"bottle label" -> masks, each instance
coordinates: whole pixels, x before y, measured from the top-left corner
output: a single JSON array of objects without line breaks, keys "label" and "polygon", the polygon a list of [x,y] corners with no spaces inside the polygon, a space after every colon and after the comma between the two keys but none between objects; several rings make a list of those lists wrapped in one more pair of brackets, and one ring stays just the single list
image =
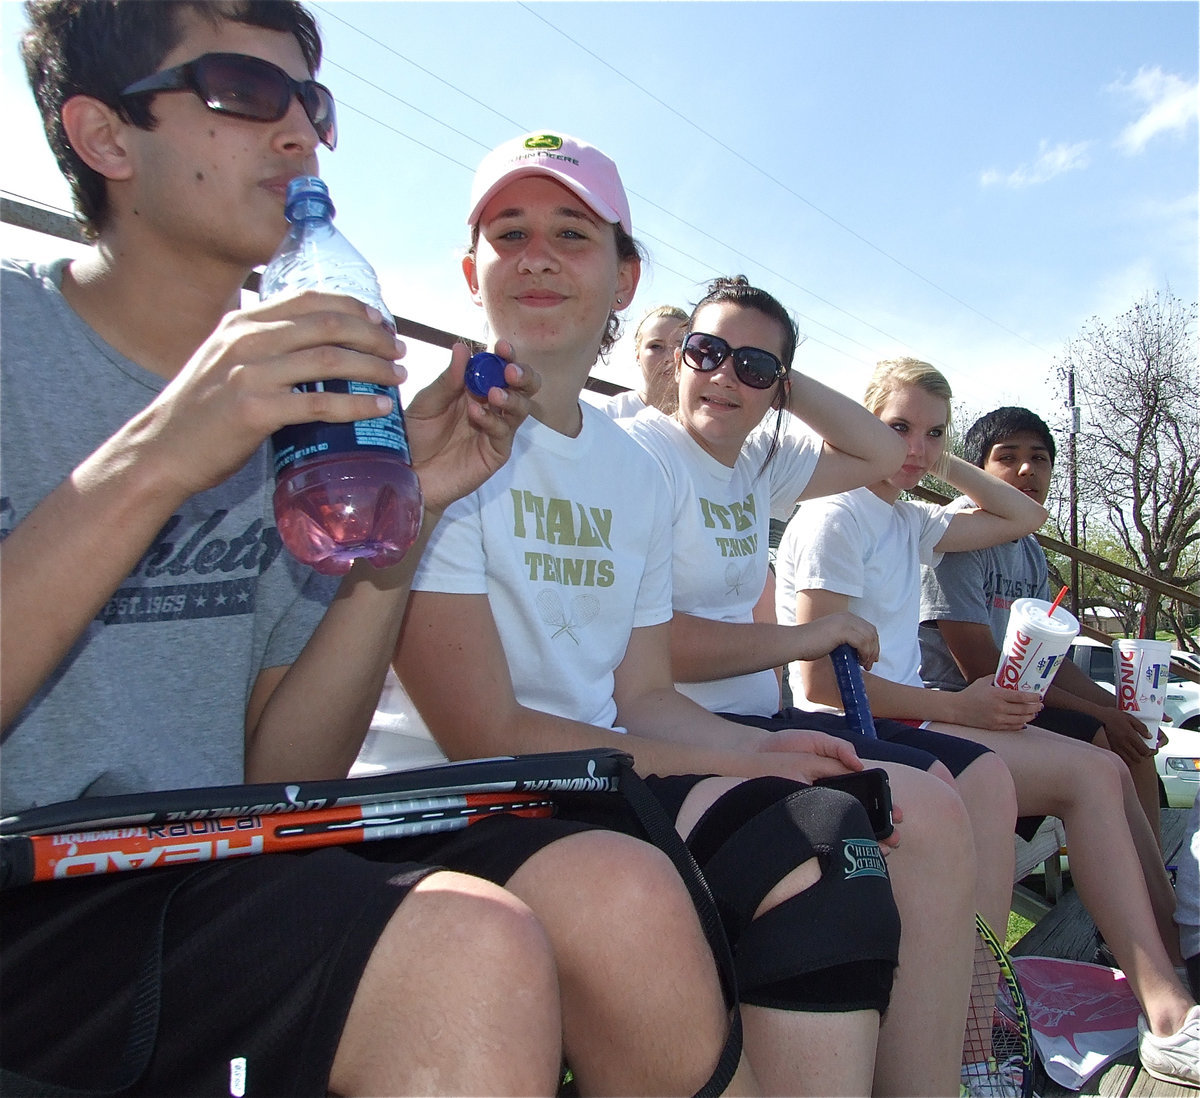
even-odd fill
[{"label": "bottle label", "polygon": [[293,465],[313,458],[368,451],[380,451],[395,454],[411,466],[411,456],[397,390],[357,381],[334,380],[297,385],[296,392],[331,392],[390,396],[393,403],[392,411],[380,417],[348,423],[332,423],[317,421],[284,427],[272,435],[275,477]]}]

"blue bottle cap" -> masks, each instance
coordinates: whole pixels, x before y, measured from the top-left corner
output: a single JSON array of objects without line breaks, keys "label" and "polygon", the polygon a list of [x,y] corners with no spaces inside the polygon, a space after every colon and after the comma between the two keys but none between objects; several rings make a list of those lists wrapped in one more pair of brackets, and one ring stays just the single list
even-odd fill
[{"label": "blue bottle cap", "polygon": [[507,363],[499,356],[490,352],[479,352],[472,356],[467,365],[465,376],[466,387],[472,392],[481,397],[485,397],[491,388],[507,388],[507,383],[504,377],[504,370]]},{"label": "blue bottle cap", "polygon": [[285,202],[285,215],[290,222],[312,218],[332,218],[336,212],[329,196],[328,187],[322,179],[316,176],[307,175],[294,177],[289,181]]}]

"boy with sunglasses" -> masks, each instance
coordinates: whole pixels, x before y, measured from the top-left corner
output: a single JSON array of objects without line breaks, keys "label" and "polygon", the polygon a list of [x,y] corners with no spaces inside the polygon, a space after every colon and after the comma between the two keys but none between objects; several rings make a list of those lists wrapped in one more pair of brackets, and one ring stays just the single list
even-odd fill
[{"label": "boy with sunglasses", "polygon": [[[272,524],[267,436],[286,423],[365,420],[382,412],[372,397],[294,392],[296,383],[337,377],[395,386],[403,348],[364,304],[315,292],[237,310],[241,283],[280,243],[287,181],[316,170],[316,146],[336,143],[333,99],[313,78],[322,48],[314,20],[291,0],[202,3],[53,0],[30,4],[23,53],[47,132],[96,249],[78,261],[3,264],[3,457],[2,812],[80,797],[205,785],[343,777],[362,743],[425,540],[447,506],[503,465],[538,384],[534,372],[510,365],[507,388],[476,402],[463,389],[466,348],[456,348],[447,372],[409,404],[408,431],[427,506],[422,539],[395,569],[357,566],[338,584],[288,557]],[[554,1093],[564,1051],[583,1090],[690,1093],[713,1071],[728,1025],[717,976],[685,888],[662,854],[631,838],[564,820],[507,817],[452,834],[312,851],[35,884],[5,894],[0,962],[0,1090],[145,1094]],[[639,935],[622,932],[615,910],[630,911]],[[672,941],[670,973],[661,973],[662,941]]]}]

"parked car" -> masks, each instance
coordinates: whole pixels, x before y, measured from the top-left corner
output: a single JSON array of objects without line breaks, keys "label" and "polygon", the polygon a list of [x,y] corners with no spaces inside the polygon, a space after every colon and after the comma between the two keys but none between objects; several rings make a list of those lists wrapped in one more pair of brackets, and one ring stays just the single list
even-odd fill
[{"label": "parked car", "polygon": [[[1156,766],[1162,785],[1166,804],[1172,807],[1190,808],[1200,788],[1200,684],[1184,677],[1173,669],[1169,673],[1162,728],[1166,741],[1156,755]],[[1068,656],[1098,684],[1115,693],[1113,647],[1082,636],[1069,649]],[[1200,671],[1200,662],[1191,653],[1175,652],[1173,658]]]}]

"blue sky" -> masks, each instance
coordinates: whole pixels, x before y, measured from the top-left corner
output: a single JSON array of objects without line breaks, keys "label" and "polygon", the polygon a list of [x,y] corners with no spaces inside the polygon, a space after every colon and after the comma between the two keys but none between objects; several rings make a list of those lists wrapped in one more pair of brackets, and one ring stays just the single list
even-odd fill
[{"label": "blue sky", "polygon": [[[1062,422],[1051,376],[1054,359],[1090,317],[1115,318],[1144,293],[1168,287],[1187,302],[1197,299],[1197,4],[1189,2],[829,2],[477,3],[320,0],[312,5],[325,33],[327,60],[321,75],[339,100],[340,146],[321,163],[346,233],[377,266],[392,310],[453,331],[483,335],[482,317],[467,297],[459,270],[471,173],[486,149],[525,130],[558,129],[587,139],[614,156],[630,191],[635,233],[651,253],[628,328],[654,304],[694,302],[714,275],[744,272],[796,312],[805,335],[796,366],[857,397],[877,359],[910,353],[938,364],[971,410],[1017,401]],[[0,0],[3,93],[10,134],[0,188],[59,207],[70,203],[45,146],[14,50],[23,15],[15,0]],[[633,384],[630,343],[624,340],[596,374]],[[413,345],[409,365],[419,379],[445,356]],[[2,243],[6,254],[29,254],[35,246],[9,230]]]}]

